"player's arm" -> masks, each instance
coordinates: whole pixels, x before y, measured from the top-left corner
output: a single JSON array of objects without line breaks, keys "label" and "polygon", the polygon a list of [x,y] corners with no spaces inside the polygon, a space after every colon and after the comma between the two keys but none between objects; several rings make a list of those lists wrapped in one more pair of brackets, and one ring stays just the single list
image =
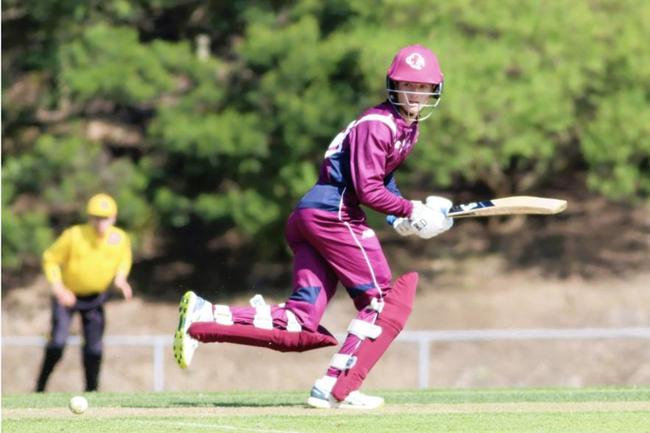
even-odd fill
[{"label": "player's arm", "polygon": [[386,155],[390,150],[392,143],[391,131],[385,124],[375,121],[368,121],[357,125],[349,134],[350,156],[350,173],[356,194],[361,203],[381,213],[405,217],[410,216],[413,208],[413,204],[390,190],[385,183],[386,174],[385,170],[386,162]]},{"label": "player's arm", "polygon": [[130,240],[128,236],[124,232],[125,240],[122,244],[120,253],[121,255],[121,259],[118,265],[114,282],[115,286],[120,289],[125,299],[130,300],[132,297],[132,288],[127,279],[132,265],[132,254]]},{"label": "player's arm", "polygon": [[[412,225],[408,217],[396,217],[395,215],[389,214],[386,218],[387,223],[393,227],[396,232],[402,236],[408,236],[416,234],[417,230]],[[386,188],[394,194],[400,197],[403,197],[397,185],[394,171],[387,176],[385,180]]]},{"label": "player's arm", "polygon": [[[393,144],[390,129],[382,123],[369,121],[360,124],[351,131],[349,141],[351,157],[350,164],[351,175],[354,187],[360,202],[381,213],[397,216],[398,220],[393,226],[398,233],[405,235],[415,234],[422,238],[428,239],[449,229],[453,224],[453,220],[447,216],[446,212],[451,205],[450,201],[442,198],[434,197],[429,197],[426,204],[420,201],[409,201],[391,192],[384,183],[386,176],[385,170],[386,156]],[[445,200],[442,204],[438,199]]]},{"label": "player's arm", "polygon": [[397,185],[397,184],[394,171],[393,173],[392,171],[385,179],[384,183],[387,189],[391,192],[399,197],[403,197]]},{"label": "player's arm", "polygon": [[73,235],[71,228],[64,231],[62,235],[47,249],[44,252],[42,256],[42,264],[45,275],[51,286],[52,293],[61,305],[68,306],[75,305],[76,299],[76,295],[63,284],[61,267],[69,257]]}]

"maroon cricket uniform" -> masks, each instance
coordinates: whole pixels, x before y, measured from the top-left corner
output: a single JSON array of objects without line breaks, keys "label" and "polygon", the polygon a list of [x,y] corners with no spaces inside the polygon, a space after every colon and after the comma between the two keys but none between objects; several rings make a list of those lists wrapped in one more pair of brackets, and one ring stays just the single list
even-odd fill
[{"label": "maroon cricket uniform", "polygon": [[[373,311],[363,311],[373,298],[383,299],[390,288],[392,274],[375,231],[369,227],[361,205],[365,205],[379,212],[408,218],[412,210],[412,202],[401,197],[394,178],[394,172],[412,151],[418,137],[418,123],[407,124],[390,103],[385,102],[366,111],[335,138],[329,146],[322,164],[318,181],[300,200],[287,222],[285,234],[288,243],[294,254],[293,291],[286,303],[271,308],[274,326],[283,328],[287,323],[285,309],[292,311],[306,331],[316,331],[328,304],[334,295],[339,281],[346,289],[360,312],[357,318],[373,322],[376,315]],[[231,306],[234,323],[252,324],[255,316],[255,308]],[[342,353],[350,353],[359,341],[347,338],[342,348]]]}]

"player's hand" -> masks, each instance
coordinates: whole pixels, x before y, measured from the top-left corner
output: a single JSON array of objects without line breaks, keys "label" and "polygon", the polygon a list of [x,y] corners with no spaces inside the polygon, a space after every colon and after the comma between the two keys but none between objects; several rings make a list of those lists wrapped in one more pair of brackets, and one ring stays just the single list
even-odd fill
[{"label": "player's hand", "polygon": [[442,197],[432,196],[426,198],[426,204],[419,201],[414,201],[413,211],[409,220],[419,238],[428,239],[440,234],[449,229],[453,226],[453,219],[447,216],[447,212],[452,205],[451,201]]},{"label": "player's hand", "polygon": [[454,204],[448,199],[444,197],[438,196],[428,196],[425,200],[425,205],[433,209],[441,212],[444,216],[442,223],[441,231],[438,232],[438,234],[448,230],[453,226],[454,222],[453,218],[448,217],[449,211]]},{"label": "player's hand", "polygon": [[[444,197],[438,196],[428,196],[425,200],[425,204],[429,207],[435,209],[439,209],[447,216],[448,213],[453,204],[450,200]],[[453,218],[447,218],[451,221],[451,225],[453,225]]]},{"label": "player's hand", "polygon": [[416,229],[414,228],[408,218],[399,217],[395,219],[391,225],[398,234],[402,236],[408,236],[413,235],[417,233]]},{"label": "player's hand", "polygon": [[65,307],[72,307],[76,302],[76,296],[73,292],[68,289],[61,283],[57,283],[53,285],[52,291],[58,303]]},{"label": "player's hand", "polygon": [[131,285],[128,282],[125,276],[118,274],[115,278],[114,285],[121,290],[123,295],[126,300],[128,300],[132,299],[132,293],[133,293]]}]

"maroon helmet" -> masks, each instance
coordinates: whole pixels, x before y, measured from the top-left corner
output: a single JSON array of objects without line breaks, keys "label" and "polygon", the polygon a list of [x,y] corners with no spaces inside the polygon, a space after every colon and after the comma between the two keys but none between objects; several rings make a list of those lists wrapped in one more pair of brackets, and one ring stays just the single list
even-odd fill
[{"label": "maroon helmet", "polygon": [[[398,93],[404,93],[408,99],[409,94],[425,94],[431,96],[431,103],[420,104],[422,108],[427,107],[433,109],[438,105],[442,91],[443,85],[443,75],[436,55],[426,47],[417,44],[402,48],[395,56],[387,72],[387,85],[388,99],[393,105],[400,106],[406,105],[399,102]],[[397,90],[396,83],[398,81],[430,84],[434,87],[432,92],[409,92]],[[417,119],[422,120],[430,116],[431,111],[425,116],[419,115]]]}]

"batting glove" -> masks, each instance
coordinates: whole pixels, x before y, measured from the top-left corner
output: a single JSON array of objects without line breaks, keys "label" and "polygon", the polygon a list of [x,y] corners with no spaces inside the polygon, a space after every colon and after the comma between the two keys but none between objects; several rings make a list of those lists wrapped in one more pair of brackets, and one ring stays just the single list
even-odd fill
[{"label": "batting glove", "polygon": [[397,233],[402,236],[408,236],[413,235],[417,233],[416,229],[414,228],[408,218],[398,217],[400,218],[396,218],[392,224],[392,226]]},{"label": "batting glove", "polygon": [[414,207],[409,221],[419,237],[424,239],[428,239],[438,235],[450,229],[453,225],[453,219],[447,216],[447,212],[452,205],[451,201],[442,197],[430,196],[426,200],[426,204],[419,201],[413,201]]}]

